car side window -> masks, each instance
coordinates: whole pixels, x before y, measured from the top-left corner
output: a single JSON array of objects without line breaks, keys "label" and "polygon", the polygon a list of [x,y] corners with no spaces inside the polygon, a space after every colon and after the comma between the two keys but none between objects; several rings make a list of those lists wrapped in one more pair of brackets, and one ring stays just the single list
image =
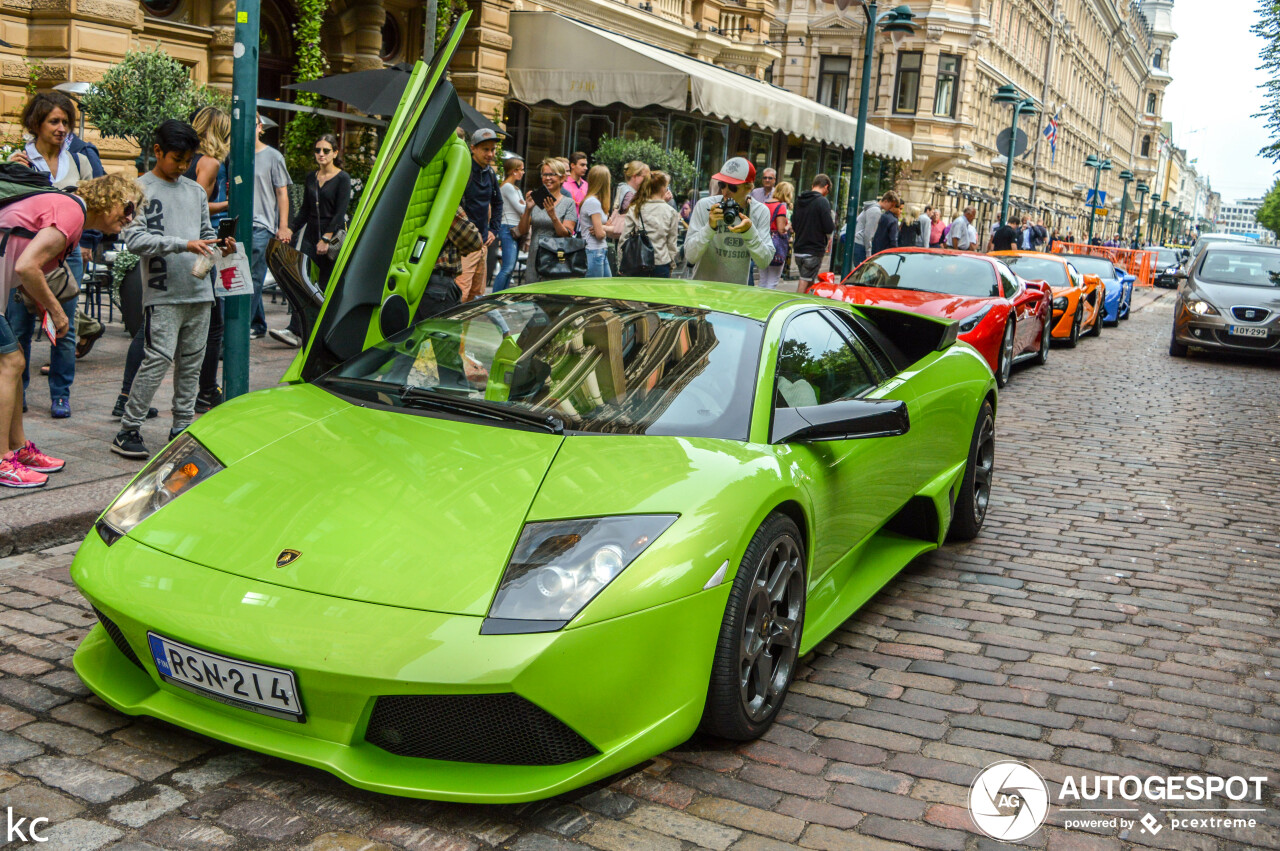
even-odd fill
[{"label": "car side window", "polygon": [[900,368],[898,364],[909,363],[908,359],[895,344],[891,341],[875,326],[843,310],[830,310],[828,314],[869,364],[871,372],[881,381],[887,380],[897,374]]},{"label": "car side window", "polygon": [[823,404],[856,397],[873,388],[877,382],[854,350],[834,325],[823,316],[823,312],[815,310],[796,315],[787,323],[781,340],[775,386],[775,407],[803,407]]},{"label": "car side window", "polygon": [[1000,279],[1004,297],[1009,298],[1015,297],[1019,291],[1019,284],[1017,278],[1007,266],[1000,262],[996,261],[995,265]]}]

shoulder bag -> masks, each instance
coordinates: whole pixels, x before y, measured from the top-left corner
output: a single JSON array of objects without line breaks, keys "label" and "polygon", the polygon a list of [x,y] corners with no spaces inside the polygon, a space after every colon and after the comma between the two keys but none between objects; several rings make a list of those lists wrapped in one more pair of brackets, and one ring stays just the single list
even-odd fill
[{"label": "shoulder bag", "polygon": [[620,244],[619,272],[623,277],[643,277],[652,276],[655,266],[655,249],[642,220],[642,207],[636,207],[635,211],[638,227]]},{"label": "shoulder bag", "polygon": [[789,251],[789,242],[788,237],[777,230],[776,223],[778,216],[783,214],[780,210],[785,206],[784,202],[774,202],[766,205],[769,211],[770,219],[770,235],[775,253],[769,266],[782,266],[786,261]]}]

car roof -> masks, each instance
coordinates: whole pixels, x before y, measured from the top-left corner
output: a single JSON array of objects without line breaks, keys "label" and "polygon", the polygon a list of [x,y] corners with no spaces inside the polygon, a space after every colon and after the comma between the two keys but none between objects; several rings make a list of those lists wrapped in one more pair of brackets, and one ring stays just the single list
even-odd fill
[{"label": "car roof", "polygon": [[991,252],[991,255],[996,257],[1013,256],[1017,257],[1024,256],[1052,260],[1064,265],[1069,265],[1063,254],[1041,252],[1024,250],[1011,250],[1007,251],[997,251]]},{"label": "car roof", "polygon": [[829,299],[745,285],[646,278],[610,278],[606,279],[576,279],[530,284],[511,289],[514,294],[522,292],[587,296],[698,308],[764,321],[780,306],[793,302],[810,303],[831,307],[833,302]]},{"label": "car roof", "polygon": [[968,251],[940,248],[925,248],[917,246],[906,246],[887,249],[871,257],[883,254],[902,254],[906,253],[921,254],[932,254],[958,257],[978,261],[986,261],[990,266],[992,262],[989,256]]},{"label": "car roof", "polygon": [[1226,244],[1215,246],[1207,245],[1205,250],[1216,249],[1228,249],[1234,252],[1238,252],[1264,254],[1273,253],[1280,251],[1280,246],[1272,245],[1265,245],[1253,242],[1239,243],[1232,241],[1213,240],[1216,242],[1225,242]]}]

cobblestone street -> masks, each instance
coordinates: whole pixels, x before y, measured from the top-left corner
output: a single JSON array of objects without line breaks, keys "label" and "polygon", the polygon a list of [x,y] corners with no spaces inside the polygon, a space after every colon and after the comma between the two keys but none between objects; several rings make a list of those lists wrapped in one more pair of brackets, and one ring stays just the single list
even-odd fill
[{"label": "cobblestone street", "polygon": [[0,796],[19,818],[47,817],[41,849],[147,851],[158,849],[306,849],[310,851],[565,851],[653,849],[968,849],[1006,847],[977,833],[966,805],[978,769],[1004,757],[1026,761],[1055,788],[1067,774],[1213,774],[1269,777],[1254,829],[1065,830],[1058,810],[1023,846],[1059,851],[1137,846],[1178,849],[1280,848],[1280,364],[1195,354],[1181,361],[1167,356],[1173,297],[1159,290],[1133,318],[1072,350],[1054,349],[1048,366],[1018,368],[999,401],[996,482],[991,510],[980,538],[916,560],[805,661],[779,723],[761,740],[738,748],[699,737],[612,782],[535,804],[501,806],[441,804],[362,793],[327,774],[116,713],[88,694],[70,667],[72,653],[95,619],[67,576],[75,545],[0,560]]}]

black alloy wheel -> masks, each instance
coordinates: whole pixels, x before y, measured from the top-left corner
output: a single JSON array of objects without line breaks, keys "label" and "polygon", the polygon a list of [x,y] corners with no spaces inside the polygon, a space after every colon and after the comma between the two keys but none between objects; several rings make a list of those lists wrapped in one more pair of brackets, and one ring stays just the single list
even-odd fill
[{"label": "black alloy wheel", "polygon": [[776,513],[769,516],[750,541],[730,591],[717,646],[701,726],[702,731],[730,740],[743,741],[758,738],[770,727],[783,704],[798,663],[806,595],[806,559],[800,531],[789,517]]},{"label": "black alloy wheel", "polygon": [[1036,363],[1043,366],[1048,363],[1051,344],[1051,326],[1050,321],[1046,319],[1043,324],[1040,348],[1036,359]]},{"label": "black alloy wheel", "polygon": [[1081,334],[1081,327],[1083,320],[1083,300],[1078,305],[1076,313],[1073,320],[1070,336],[1065,342],[1067,348],[1075,348],[1078,344]]},{"label": "black alloy wheel", "polygon": [[948,540],[970,540],[977,536],[983,525],[989,504],[993,478],[995,450],[994,441],[994,415],[991,402],[983,402],[973,433],[968,461],[953,512],[952,522],[947,535]]},{"label": "black alloy wheel", "polygon": [[998,368],[995,377],[997,382],[997,386],[1002,388],[1008,384],[1011,373],[1016,325],[1014,320],[1011,316],[1006,322],[1005,332],[1002,341],[997,363]]}]

